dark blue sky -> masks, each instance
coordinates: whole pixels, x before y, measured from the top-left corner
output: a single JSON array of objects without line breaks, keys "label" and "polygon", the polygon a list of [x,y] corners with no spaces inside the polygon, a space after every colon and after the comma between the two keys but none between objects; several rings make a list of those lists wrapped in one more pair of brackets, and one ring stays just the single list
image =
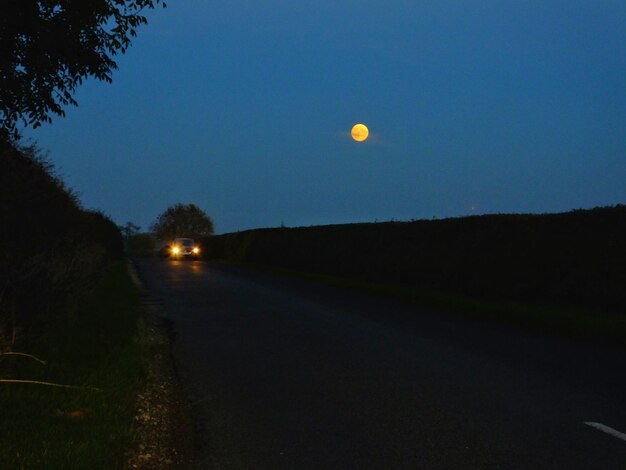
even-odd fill
[{"label": "dark blue sky", "polygon": [[[86,207],[101,209],[121,224],[131,220],[146,229],[159,213],[175,202],[196,203],[214,219],[218,233],[262,227],[412,219],[499,212],[550,212],[626,202],[626,4],[623,0],[418,1],[414,0],[299,2],[289,1],[171,0],[167,9],[149,12],[150,25],[142,28],[132,48],[121,59],[112,85],[89,80],[76,94],[80,107],[69,109],[66,117],[27,134],[45,148],[69,185],[77,190]],[[371,138],[360,144],[349,139],[350,127],[358,121],[369,125]]]}]

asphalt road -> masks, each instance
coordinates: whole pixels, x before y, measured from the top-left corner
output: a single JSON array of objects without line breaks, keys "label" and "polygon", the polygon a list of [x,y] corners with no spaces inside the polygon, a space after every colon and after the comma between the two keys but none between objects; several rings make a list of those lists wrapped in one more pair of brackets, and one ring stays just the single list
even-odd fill
[{"label": "asphalt road", "polygon": [[155,299],[161,302],[174,328],[173,354],[197,424],[196,468],[239,469],[421,469],[626,469],[626,434],[626,381],[626,354],[418,310],[388,301],[299,280],[281,278],[237,268],[216,267],[202,261],[137,260],[139,271]]}]

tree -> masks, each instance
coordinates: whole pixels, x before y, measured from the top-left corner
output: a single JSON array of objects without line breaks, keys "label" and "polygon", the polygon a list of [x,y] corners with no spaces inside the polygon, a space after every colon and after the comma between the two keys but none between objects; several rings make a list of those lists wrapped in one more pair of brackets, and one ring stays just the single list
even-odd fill
[{"label": "tree", "polygon": [[123,226],[119,226],[119,229],[122,234],[126,240],[130,239],[134,236],[138,234],[141,227],[129,221]]},{"label": "tree", "polygon": [[214,231],[213,221],[199,208],[193,204],[175,204],[167,209],[157,217],[156,221],[152,224],[151,229],[156,237],[163,240],[171,240],[178,237],[183,237],[198,238],[213,235]]},{"label": "tree", "polygon": [[140,25],[147,23],[147,19],[140,13],[147,8],[152,9],[159,4],[166,5],[162,0],[3,0],[0,7],[0,129],[17,136],[16,126],[19,121],[37,128],[42,122],[51,122],[51,114],[65,116],[62,106],[78,104],[73,97],[76,88],[85,78],[92,77],[111,83],[111,72],[117,68],[114,56],[127,50]]}]

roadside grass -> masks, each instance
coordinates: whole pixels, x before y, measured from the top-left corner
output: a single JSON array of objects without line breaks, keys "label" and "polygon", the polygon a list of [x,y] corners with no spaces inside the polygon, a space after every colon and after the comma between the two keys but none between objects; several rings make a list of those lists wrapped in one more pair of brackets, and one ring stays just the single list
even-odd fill
[{"label": "roadside grass", "polygon": [[75,301],[75,308],[69,309],[47,327],[45,335],[20,346],[20,351],[34,355],[45,361],[46,366],[26,357],[0,356],[0,379],[14,378],[43,381],[78,386],[83,388],[64,388],[32,384],[0,383],[0,468],[31,468],[64,469],[71,468],[112,469],[125,468],[128,450],[132,446],[134,437],[134,395],[145,374],[142,347],[138,338],[140,311],[137,292],[128,274],[125,262],[121,260],[109,269],[95,288]]},{"label": "roadside grass", "polygon": [[626,350],[626,315],[613,315],[581,309],[581,310],[552,305],[528,304],[496,299],[484,299],[464,296],[447,292],[423,289],[410,285],[366,282],[317,273],[284,268],[269,265],[221,260],[210,260],[214,264],[240,266],[276,275],[304,279],[343,289],[362,292],[403,302],[419,308],[448,313],[479,321],[487,321],[546,335],[589,342]]}]

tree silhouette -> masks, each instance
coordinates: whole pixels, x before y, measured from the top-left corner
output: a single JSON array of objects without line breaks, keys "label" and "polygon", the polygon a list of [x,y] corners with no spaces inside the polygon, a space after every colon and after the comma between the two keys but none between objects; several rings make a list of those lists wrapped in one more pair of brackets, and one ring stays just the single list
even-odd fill
[{"label": "tree silhouette", "polygon": [[177,204],[171,206],[158,216],[156,220],[151,226],[151,230],[157,238],[168,241],[178,237],[202,238],[206,236],[213,235],[214,231],[213,221],[199,208],[194,204]]},{"label": "tree silhouette", "polygon": [[129,221],[123,226],[119,226],[119,229],[122,234],[126,240],[128,240],[138,234],[141,227]]},{"label": "tree silhouette", "polygon": [[141,12],[147,8],[152,9],[159,4],[165,5],[164,0],[3,0],[0,5],[0,128],[17,137],[16,125],[19,121],[37,128],[42,122],[51,122],[51,114],[64,116],[63,106],[77,104],[72,95],[85,78],[92,77],[111,83],[111,72],[118,67],[112,57],[126,51],[131,44],[131,38],[136,36],[138,27],[148,22]]}]

